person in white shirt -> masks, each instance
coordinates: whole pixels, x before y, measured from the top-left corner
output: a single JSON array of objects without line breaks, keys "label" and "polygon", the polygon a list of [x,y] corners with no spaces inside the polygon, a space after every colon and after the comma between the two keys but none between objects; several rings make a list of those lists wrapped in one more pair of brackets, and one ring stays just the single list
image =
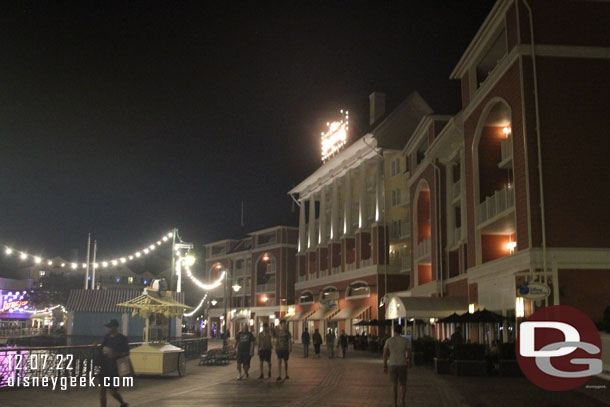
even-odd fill
[{"label": "person in white shirt", "polygon": [[[411,353],[411,345],[410,341],[401,335],[402,330],[402,326],[398,325],[393,325],[394,336],[387,340],[384,347],[384,373],[388,374],[393,384],[393,394],[394,406],[397,407],[397,386],[399,382],[401,386],[401,393],[402,397],[401,406],[405,406],[408,358]],[[389,361],[389,370],[388,367],[388,359]]]}]

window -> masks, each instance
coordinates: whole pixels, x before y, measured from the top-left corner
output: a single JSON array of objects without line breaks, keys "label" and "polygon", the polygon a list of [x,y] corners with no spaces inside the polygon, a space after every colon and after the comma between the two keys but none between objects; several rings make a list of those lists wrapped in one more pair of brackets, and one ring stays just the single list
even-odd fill
[{"label": "window", "polygon": [[392,161],[391,164],[391,174],[393,177],[396,173],[396,168],[395,161]]},{"label": "window", "polygon": [[44,270],[40,270],[39,273],[40,276],[44,276],[46,275],[46,271]]},{"label": "window", "polygon": [[395,162],[396,164],[396,174],[400,174],[400,158],[397,158]]},{"label": "window", "polygon": [[392,206],[396,206],[396,190],[392,190],[391,193],[392,191]]},{"label": "window", "polygon": [[299,303],[303,304],[304,303],[309,303],[314,301],[314,297],[312,292],[310,291],[306,291],[302,293],[299,299]]},{"label": "window", "polygon": [[134,279],[133,277],[128,277],[128,283],[131,284],[133,283]]},{"label": "window", "polygon": [[401,192],[399,188],[397,189],[396,190],[396,205],[400,205],[401,203],[401,195],[400,191]]},{"label": "window", "polygon": [[349,297],[362,296],[369,296],[370,294],[370,287],[364,282],[355,282],[357,283],[353,283],[348,289],[348,293],[347,296]]},{"label": "window", "polygon": [[460,228],[461,226],[461,207],[459,206],[455,207],[454,208],[454,214],[455,218],[454,219],[456,228]]}]

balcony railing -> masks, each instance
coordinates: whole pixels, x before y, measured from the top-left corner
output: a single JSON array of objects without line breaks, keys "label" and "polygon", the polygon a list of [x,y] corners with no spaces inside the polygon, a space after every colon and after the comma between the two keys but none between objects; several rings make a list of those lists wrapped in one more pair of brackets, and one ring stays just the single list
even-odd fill
[{"label": "balcony railing", "polygon": [[319,276],[320,278],[328,276],[328,270],[320,270],[319,272]]},{"label": "balcony railing", "polygon": [[412,267],[412,263],[411,256],[404,256],[400,258],[400,270],[403,271],[410,270]]},{"label": "balcony railing", "polygon": [[416,259],[418,259],[429,256],[431,251],[431,239],[429,236],[428,238],[422,241],[417,243],[415,249],[415,255]]},{"label": "balcony railing", "polygon": [[400,237],[403,238],[409,237],[411,234],[411,226],[410,222],[406,220],[402,220],[401,224]]},{"label": "balcony railing", "polygon": [[274,280],[273,282],[269,282],[264,284],[257,284],[256,288],[256,292],[259,293],[268,293],[275,292],[276,285]]},{"label": "balcony railing", "polygon": [[501,158],[502,162],[509,160],[513,155],[513,150],[512,135],[513,134],[509,133],[506,139],[501,140]]},{"label": "balcony railing", "polygon": [[303,282],[308,280],[308,275],[306,274],[304,275],[299,275],[298,278],[298,282]]},{"label": "balcony railing", "polygon": [[372,258],[367,259],[361,260],[360,265],[361,267],[365,267],[370,266],[374,263],[372,263]]},{"label": "balcony railing", "polygon": [[454,244],[456,244],[460,241],[461,237],[461,227],[456,227],[454,230]]},{"label": "balcony railing", "polygon": [[335,266],[337,267],[333,267],[331,268],[331,272],[334,276],[334,274],[339,274],[341,271],[341,266]]},{"label": "balcony railing", "polygon": [[478,224],[481,224],[495,217],[510,208],[514,206],[514,188],[508,184],[501,190],[495,192],[493,196],[487,197],[484,202],[479,204],[478,219]]},{"label": "balcony railing", "polygon": [[239,277],[240,276],[244,276],[248,274],[247,272],[248,270],[244,267],[240,267],[242,268],[236,268],[234,272],[234,275]]},{"label": "balcony railing", "polygon": [[346,270],[348,271],[355,270],[356,268],[356,263],[354,262],[352,263],[346,264]]},{"label": "balcony railing", "polygon": [[459,181],[454,182],[452,186],[452,191],[451,197],[452,201],[457,199],[460,197],[461,187],[461,180],[457,180]]}]

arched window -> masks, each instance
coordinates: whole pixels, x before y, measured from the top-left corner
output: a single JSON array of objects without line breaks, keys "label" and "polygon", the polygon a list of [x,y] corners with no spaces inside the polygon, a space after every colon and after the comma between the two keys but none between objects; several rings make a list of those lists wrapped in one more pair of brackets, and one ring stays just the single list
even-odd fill
[{"label": "arched window", "polygon": [[347,293],[347,297],[366,296],[370,296],[370,288],[368,284],[364,282],[355,282],[349,286]]},{"label": "arched window", "polygon": [[339,297],[339,293],[336,287],[330,286],[329,286],[320,291],[320,299],[321,301],[326,300],[331,300],[338,299]]},{"label": "arched window", "polygon": [[302,292],[299,298],[299,303],[302,304],[306,303],[310,303],[314,301],[314,297],[312,292],[310,291],[305,291],[303,292]]}]

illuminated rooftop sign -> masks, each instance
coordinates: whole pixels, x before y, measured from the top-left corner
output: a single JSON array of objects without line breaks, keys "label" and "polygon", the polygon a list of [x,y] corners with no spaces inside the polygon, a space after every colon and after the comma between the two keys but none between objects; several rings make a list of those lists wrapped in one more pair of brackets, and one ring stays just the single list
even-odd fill
[{"label": "illuminated rooftop sign", "polygon": [[349,112],[346,110],[341,110],[341,120],[331,122],[327,122],[327,131],[321,133],[321,157],[323,162],[325,162],[341,149],[347,142],[349,126]]}]

